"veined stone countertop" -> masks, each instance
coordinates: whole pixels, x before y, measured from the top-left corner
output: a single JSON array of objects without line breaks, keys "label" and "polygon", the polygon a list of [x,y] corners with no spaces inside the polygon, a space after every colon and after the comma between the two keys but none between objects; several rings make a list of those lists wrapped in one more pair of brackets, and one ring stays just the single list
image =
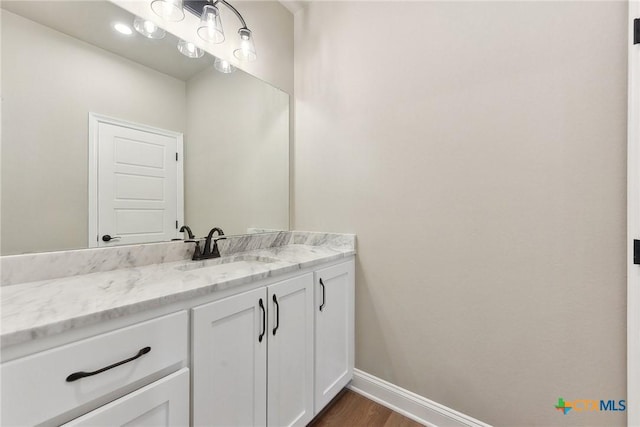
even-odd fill
[{"label": "veined stone countertop", "polygon": [[[330,235],[322,233],[306,233],[312,237],[305,238],[302,232],[291,232],[290,238],[281,240],[281,245],[238,252],[216,259],[201,261],[184,260],[70,276],[10,285],[0,287],[1,311],[0,342],[3,347],[18,344],[107,320],[202,296],[268,278],[275,277],[324,263],[343,259],[355,254],[355,235]],[[333,240],[326,236],[336,236]]]}]

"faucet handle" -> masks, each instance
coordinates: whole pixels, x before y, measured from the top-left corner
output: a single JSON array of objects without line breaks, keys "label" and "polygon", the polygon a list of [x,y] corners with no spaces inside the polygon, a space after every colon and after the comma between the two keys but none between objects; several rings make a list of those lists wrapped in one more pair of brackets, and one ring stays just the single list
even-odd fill
[{"label": "faucet handle", "polygon": [[225,237],[219,237],[215,239],[213,239],[213,246],[211,250],[211,256],[215,258],[217,258],[221,256],[217,242],[220,240],[224,240],[227,238]]},{"label": "faucet handle", "polygon": [[192,259],[193,260],[198,260],[201,255],[200,241],[198,240],[186,240],[183,242],[188,243],[195,243],[195,247],[194,252]]}]

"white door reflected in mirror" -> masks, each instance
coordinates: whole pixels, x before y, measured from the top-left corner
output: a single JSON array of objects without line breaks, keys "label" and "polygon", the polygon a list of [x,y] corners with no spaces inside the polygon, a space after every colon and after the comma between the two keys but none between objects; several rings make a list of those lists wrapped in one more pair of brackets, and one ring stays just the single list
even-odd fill
[{"label": "white door reflected in mirror", "polygon": [[95,183],[90,185],[89,210],[89,247],[95,247],[120,245],[172,240],[178,237],[178,229],[183,220],[182,161],[182,134],[170,131],[90,114],[90,177],[95,178]]}]

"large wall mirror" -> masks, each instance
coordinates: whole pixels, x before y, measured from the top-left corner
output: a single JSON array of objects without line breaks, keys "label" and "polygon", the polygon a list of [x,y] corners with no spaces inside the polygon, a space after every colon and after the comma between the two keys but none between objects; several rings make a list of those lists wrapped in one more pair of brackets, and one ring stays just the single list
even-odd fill
[{"label": "large wall mirror", "polygon": [[3,1],[1,29],[2,140],[1,153],[1,255],[163,241],[184,237],[179,228],[188,224],[198,238],[217,225],[228,235],[249,233],[253,230],[286,230],[289,226],[289,95],[242,71],[223,73],[214,68],[214,57],[205,54],[199,58],[193,45],[182,43],[182,53],[178,50],[179,40],[169,33],[149,39],[134,29],[135,16],[107,1]]}]

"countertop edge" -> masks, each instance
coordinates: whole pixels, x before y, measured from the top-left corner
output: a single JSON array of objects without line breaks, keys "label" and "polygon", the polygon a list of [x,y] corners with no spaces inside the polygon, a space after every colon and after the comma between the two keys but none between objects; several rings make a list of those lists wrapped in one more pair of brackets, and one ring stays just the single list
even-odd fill
[{"label": "countertop edge", "polygon": [[101,322],[139,313],[171,304],[185,301],[227,290],[233,287],[249,284],[258,281],[285,275],[289,273],[347,258],[356,254],[356,250],[342,250],[338,253],[321,257],[321,258],[281,267],[275,269],[202,286],[194,289],[179,291],[173,294],[160,296],[129,304],[122,305],[88,314],[29,328],[3,333],[0,337],[0,344],[2,348],[19,345],[31,341],[60,334],[68,331],[85,327]]}]

